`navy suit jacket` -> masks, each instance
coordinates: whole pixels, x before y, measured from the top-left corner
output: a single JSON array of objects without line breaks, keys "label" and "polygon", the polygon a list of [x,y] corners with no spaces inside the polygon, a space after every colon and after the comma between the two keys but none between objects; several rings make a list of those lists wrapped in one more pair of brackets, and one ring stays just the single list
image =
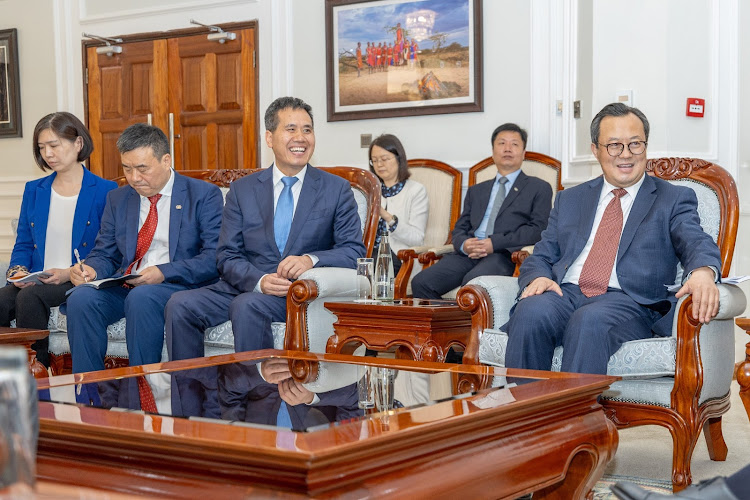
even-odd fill
[{"label": "navy suit jacket", "polygon": [[277,249],[274,234],[274,215],[273,170],[269,168],[234,181],[227,194],[217,252],[217,259],[221,281],[216,285],[231,293],[252,292],[263,275],[276,272],[279,263],[287,256],[309,254],[317,256],[319,260],[315,267],[333,267],[356,268],[356,259],[365,255],[365,248],[362,239],[361,223],[349,182],[338,176],[316,169],[308,164],[286,246],[283,253]]},{"label": "navy suit jacket", "polygon": [[[216,267],[216,247],[221,220],[222,196],[219,187],[204,181],[191,178],[172,172],[175,177],[170,204],[169,237],[169,252],[170,262],[157,266],[163,274],[166,282],[180,284],[190,287],[198,287],[212,283],[218,275]],[[127,184],[111,192],[108,196],[101,223],[101,230],[96,239],[96,245],[85,262],[97,272],[97,280],[122,274],[135,257],[140,209],[140,195]]]},{"label": "navy suit jacket", "polygon": [[[533,245],[539,240],[547,222],[551,210],[552,188],[547,182],[535,177],[527,175],[521,171],[502,204],[495,222],[494,231],[489,237],[495,252],[505,251],[511,253],[528,245]],[[456,252],[461,253],[461,247],[466,240],[473,237],[483,218],[487,208],[495,178],[469,188],[466,195],[463,212],[453,228],[452,241]]]},{"label": "navy suit jacket", "polygon": [[[218,396],[222,419],[270,425],[275,425],[279,409],[282,401],[277,385],[264,381],[259,373],[260,364],[248,364],[236,363],[220,367],[218,383]],[[287,407],[294,429],[301,430],[311,426],[363,416],[363,411],[358,408],[358,389],[356,383],[330,391],[317,394],[319,401],[314,405],[301,404]],[[319,414],[311,413],[314,408]]]},{"label": "navy suit jacket", "polygon": [[[52,184],[57,175],[55,171],[51,175],[26,183],[21,207],[16,240],[11,257],[10,266],[23,265],[31,272],[43,271],[46,242],[46,236],[49,213]],[[100,221],[105,204],[107,193],[118,186],[115,182],[103,179],[90,172],[87,168],[83,167],[84,171],[81,187],[75,210],[72,231],[72,246],[70,250],[71,266],[75,261],[73,250],[78,249],[82,259],[92,250],[100,225]]]},{"label": "navy suit jacket", "polygon": [[[639,304],[657,311],[665,315],[651,327],[655,333],[663,336],[670,335],[676,299],[665,286],[675,283],[678,262],[682,263],[685,275],[700,267],[713,266],[717,271],[721,269],[720,253],[716,243],[701,229],[696,196],[692,189],[673,185],[666,181],[647,175],[634,201],[620,240],[615,268],[621,289]],[[546,277],[560,284],[567,270],[583,249],[591,233],[603,182],[601,176],[581,185],[559,192],[546,229],[540,242],[536,244],[533,254],[526,259],[520,269],[519,286],[521,290],[538,277]]]}]

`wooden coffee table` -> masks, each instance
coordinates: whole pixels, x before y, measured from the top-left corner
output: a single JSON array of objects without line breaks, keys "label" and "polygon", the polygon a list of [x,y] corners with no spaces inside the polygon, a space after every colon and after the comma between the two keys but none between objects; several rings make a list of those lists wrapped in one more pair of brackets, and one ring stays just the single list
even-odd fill
[{"label": "wooden coffee table", "polygon": [[607,419],[596,398],[617,378],[605,376],[572,374],[331,355],[267,350],[40,379],[40,390],[83,382],[109,381],[151,373],[218,366],[225,370],[276,358],[314,363],[331,362],[326,371],[340,364],[367,365],[434,374],[468,373],[483,379],[485,388],[473,394],[453,395],[447,387],[444,397],[415,406],[358,416],[344,421],[311,427],[299,432],[273,426],[125,412],[59,402],[40,402],[40,431],[37,465],[38,480],[51,484],[94,487],[104,490],[159,497],[366,498],[513,498],[534,491],[534,498],[586,498],[615,453],[619,439],[614,425]]},{"label": "wooden coffee table", "polygon": [[[454,346],[464,351],[470,339],[471,329],[471,314],[461,310],[455,301],[443,300],[403,299],[390,302],[368,301],[327,302],[323,305],[338,317],[334,325],[334,334],[328,340],[326,351],[330,353],[339,353],[350,354],[362,343],[372,350],[384,351],[396,350],[396,358],[435,362],[443,362],[449,347]],[[464,360],[469,364],[475,364],[474,360]]]},{"label": "wooden coffee table", "polygon": [[31,345],[38,340],[49,336],[49,330],[42,330],[23,328],[0,327],[0,345],[5,346],[21,346],[27,349],[29,360],[29,367],[31,372],[35,378],[43,378],[48,376],[48,373],[43,365],[36,359],[36,351],[32,349]]}]

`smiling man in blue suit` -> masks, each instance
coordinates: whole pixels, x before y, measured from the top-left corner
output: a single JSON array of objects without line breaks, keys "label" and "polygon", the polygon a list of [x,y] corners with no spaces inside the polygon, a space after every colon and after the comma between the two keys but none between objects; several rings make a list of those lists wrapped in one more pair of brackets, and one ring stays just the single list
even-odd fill
[{"label": "smiling man in blue suit", "polygon": [[171,359],[184,359],[203,356],[203,331],[231,319],[236,352],[272,348],[271,322],[286,320],[286,294],[292,282],[312,267],[355,267],[356,259],[365,255],[356,203],[348,181],[317,169],[308,164],[314,150],[315,140],[311,107],[298,98],[282,97],[272,102],[265,114],[266,144],[272,148],[275,160],[272,167],[233,182],[227,195],[217,253],[220,281],[205,288],[177,293],[168,301],[166,313],[167,343]]},{"label": "smiling man in blue suit", "polygon": [[[701,228],[694,191],[645,174],[649,122],[641,111],[618,102],[605,106],[591,123],[591,150],[601,165],[603,176],[558,193],[547,227],[532,253],[521,266],[519,278],[520,297],[505,327],[509,337],[506,355],[506,367],[549,370],[555,347],[563,345],[562,371],[605,374],[610,356],[626,341],[671,334],[672,320],[677,299],[692,293],[694,319],[708,323],[718,313],[719,293],[715,284],[721,264],[718,246]],[[675,283],[678,262],[682,264],[684,275],[681,288],[673,295],[665,286]]]},{"label": "smiling man in blue suit", "polygon": [[[221,218],[222,196],[218,187],[209,183],[183,176],[172,170],[168,139],[159,128],[143,124],[135,124],[124,131],[117,143],[125,176],[129,184],[109,193],[95,245],[83,264],[71,266],[71,280],[76,286],[67,301],[68,328],[74,373],[104,369],[103,361],[107,346],[106,326],[126,317],[126,336],[130,365],[160,362],[164,336],[164,308],[171,295],[176,292],[209,284],[217,280],[216,249]],[[116,276],[136,272],[141,276],[128,282],[129,288],[118,286],[102,289],[81,285],[88,281]]]}]

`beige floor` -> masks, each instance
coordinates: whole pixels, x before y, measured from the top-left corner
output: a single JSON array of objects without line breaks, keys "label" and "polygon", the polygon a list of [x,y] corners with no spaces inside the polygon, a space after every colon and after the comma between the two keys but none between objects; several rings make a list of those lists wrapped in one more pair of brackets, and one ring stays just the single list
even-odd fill
[{"label": "beige floor", "polygon": [[[659,426],[643,426],[619,431],[620,438],[618,450],[614,459],[607,467],[606,474],[622,475],[667,480],[671,480],[672,446],[671,437],[667,429]],[[691,465],[694,482],[720,475],[730,475],[750,463],[750,420],[738,395],[739,385],[733,381],[731,392],[731,409],[723,418],[722,424],[723,434],[729,450],[726,462],[716,462],[709,459],[705,440],[702,435],[696,445]],[[736,347],[737,359],[744,359],[744,346],[750,339],[742,330],[738,329]]]}]

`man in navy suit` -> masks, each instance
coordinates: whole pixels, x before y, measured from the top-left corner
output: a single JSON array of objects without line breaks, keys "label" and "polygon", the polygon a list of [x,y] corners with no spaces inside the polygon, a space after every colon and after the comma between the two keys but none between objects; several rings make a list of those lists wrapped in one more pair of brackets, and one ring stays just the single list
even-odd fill
[{"label": "man in navy suit", "polygon": [[[519,280],[520,295],[506,326],[509,337],[506,355],[506,367],[550,370],[554,347],[563,345],[562,371],[605,374],[610,356],[626,341],[671,334],[672,320],[677,299],[692,293],[694,319],[708,323],[718,313],[719,293],[715,284],[721,264],[718,247],[701,228],[694,191],[645,174],[649,123],[639,109],[616,103],[604,107],[591,123],[591,149],[601,166],[604,175],[558,194],[549,223],[533,253],[521,266]],[[684,269],[683,285],[675,295],[666,289],[676,281],[678,261]]]},{"label": "man in navy suit", "polygon": [[286,294],[293,281],[311,267],[355,267],[356,259],[365,255],[357,207],[349,183],[340,177],[314,168],[308,163],[316,144],[311,107],[298,98],[282,97],[272,103],[265,113],[266,144],[273,149],[275,161],[272,167],[233,182],[227,195],[217,253],[220,281],[205,288],[177,293],[168,302],[166,312],[167,343],[171,359],[185,359],[204,356],[203,335],[205,329],[231,319],[236,352],[272,348],[271,322],[286,320]]},{"label": "man in navy suit", "polygon": [[[223,200],[219,188],[209,183],[183,176],[172,170],[168,139],[159,128],[143,124],[136,124],[126,129],[117,142],[123,169],[128,185],[109,192],[95,246],[83,264],[71,266],[71,280],[76,286],[67,301],[67,319],[74,373],[104,369],[103,361],[107,346],[106,326],[126,317],[126,336],[130,365],[160,362],[164,336],[164,308],[172,293],[213,283],[217,278],[216,251]],[[82,285],[88,281],[122,275],[126,273],[138,273],[139,277],[128,282],[129,287],[118,286],[100,289]]]},{"label": "man in navy suit", "polygon": [[470,187],[466,195],[463,212],[453,228],[452,241],[455,251],[445,255],[434,265],[418,273],[412,281],[413,296],[418,298],[439,299],[447,292],[466,283],[475,277],[485,275],[512,275],[516,267],[510,258],[513,252],[538,241],[547,222],[551,207],[552,193],[551,186],[543,180],[527,175],[520,170],[524,159],[527,136],[527,132],[516,124],[506,123],[496,128],[491,136],[492,156],[498,171],[495,178]]}]

